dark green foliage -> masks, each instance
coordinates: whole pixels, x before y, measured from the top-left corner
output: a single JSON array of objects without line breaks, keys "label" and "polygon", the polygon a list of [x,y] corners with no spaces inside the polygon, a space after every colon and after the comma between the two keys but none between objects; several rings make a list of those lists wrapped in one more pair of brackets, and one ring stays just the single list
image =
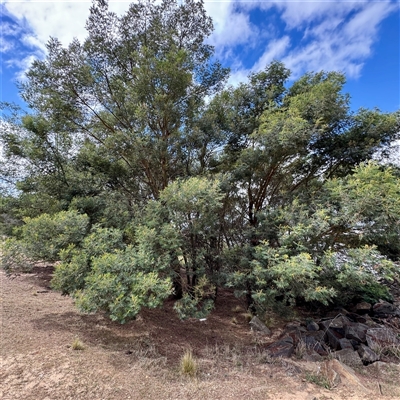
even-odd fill
[{"label": "dark green foliage", "polygon": [[350,96],[343,93],[344,75],[337,72],[309,72],[290,85],[290,71],[276,60],[235,88],[223,86],[229,72],[214,59],[213,47],[205,43],[213,28],[201,1],[141,1],[133,3],[121,18],[109,11],[107,1],[94,0],[86,26],[88,34],[82,44],[76,39],[65,49],[57,39],[50,39],[46,59],[34,62],[20,91],[32,110],[32,115],[22,115],[8,104],[10,118],[1,122],[1,141],[4,157],[0,162],[1,180],[9,189],[2,188],[0,200],[1,233],[13,236],[2,243],[2,266],[11,272],[19,265],[26,269],[37,260],[62,261],[56,265],[52,286],[73,296],[82,310],[89,312],[104,310],[113,320],[122,322],[135,317],[142,307],[159,307],[167,296],[176,296],[175,308],[181,318],[203,317],[212,310],[219,288],[227,285],[246,298],[251,310],[286,309],[300,301],[325,304],[391,297],[383,282],[398,280],[400,249],[400,186],[398,169],[372,160],[384,155],[400,134],[399,113],[383,114],[378,109],[350,112]]}]

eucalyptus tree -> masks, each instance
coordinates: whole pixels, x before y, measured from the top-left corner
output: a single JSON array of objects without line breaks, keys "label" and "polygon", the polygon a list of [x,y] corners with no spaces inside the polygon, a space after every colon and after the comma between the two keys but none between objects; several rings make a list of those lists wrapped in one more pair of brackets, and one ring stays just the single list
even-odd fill
[{"label": "eucalyptus tree", "polygon": [[[213,47],[205,43],[213,28],[211,18],[207,16],[201,1],[188,0],[179,4],[177,0],[165,0],[158,4],[152,1],[141,1],[131,4],[127,12],[120,17],[109,11],[107,2],[103,0],[94,0],[86,26],[88,36],[82,44],[76,39],[65,49],[56,38],[51,38],[47,45],[48,53],[44,61],[35,61],[27,74],[27,82],[21,85],[22,97],[33,110],[63,130],[86,139],[82,151],[96,152],[110,163],[119,165],[119,173],[123,178],[117,182],[128,196],[141,199],[158,198],[160,193],[173,179],[185,175],[187,168],[188,149],[184,145],[184,133],[189,131],[205,97],[211,96],[220,88],[229,72],[213,59]],[[95,162],[91,167],[98,168]]]}]

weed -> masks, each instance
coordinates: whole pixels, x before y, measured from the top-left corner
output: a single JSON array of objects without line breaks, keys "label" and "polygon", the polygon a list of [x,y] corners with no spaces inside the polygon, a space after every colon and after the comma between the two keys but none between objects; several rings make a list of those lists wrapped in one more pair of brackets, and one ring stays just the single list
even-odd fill
[{"label": "weed", "polygon": [[236,317],[233,317],[231,321],[233,325],[234,324],[237,325],[238,323],[238,321]]},{"label": "weed", "polygon": [[306,343],[302,340],[300,340],[297,345],[295,349],[295,355],[297,359],[302,359],[307,352],[308,348]]},{"label": "weed", "polygon": [[243,307],[239,306],[241,305],[236,305],[236,306],[232,308],[232,312],[237,313],[243,312]]},{"label": "weed", "polygon": [[84,350],[84,345],[79,339],[75,339],[72,344],[72,346],[71,346],[73,350]]},{"label": "weed", "polygon": [[198,367],[197,362],[193,355],[192,350],[189,349],[185,351],[185,352],[181,359],[180,364],[180,370],[183,375],[186,375],[192,377],[196,376]]},{"label": "weed", "polygon": [[247,312],[248,313],[243,313],[241,314],[244,318],[246,322],[250,322],[253,317],[253,315],[252,314]]},{"label": "weed", "polygon": [[389,357],[393,357],[399,360],[400,360],[400,345],[392,344],[390,345],[386,345],[376,346],[374,347],[374,351],[380,356],[384,355],[385,356]]},{"label": "weed", "polygon": [[309,372],[307,373],[306,374],[305,379],[309,382],[317,385],[326,389],[331,389],[332,387],[330,382],[328,378],[324,374],[318,373],[313,373]]}]

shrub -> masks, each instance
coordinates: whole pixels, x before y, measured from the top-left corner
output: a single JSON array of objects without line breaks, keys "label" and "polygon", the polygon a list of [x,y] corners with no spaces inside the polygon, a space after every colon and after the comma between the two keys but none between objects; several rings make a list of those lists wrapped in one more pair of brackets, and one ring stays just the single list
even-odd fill
[{"label": "shrub", "polygon": [[7,238],[9,239],[2,240],[0,244],[0,253],[1,267],[5,270],[7,274],[11,274],[15,271],[21,271],[26,272],[30,271],[34,264],[31,259],[28,258],[26,249],[22,242],[19,241],[15,238]]},{"label": "shrub", "polygon": [[160,306],[163,302],[172,292],[171,282],[169,278],[164,278],[158,275],[157,271],[144,271],[138,263],[138,258],[136,250],[129,246],[127,249],[113,253],[107,253],[92,259],[92,267],[90,272],[84,280],[84,287],[74,293],[77,306],[84,312],[95,312],[101,310],[106,311],[110,319],[123,323],[135,317],[143,307],[154,308]]},{"label": "shrub", "polygon": [[92,259],[102,256],[103,254],[110,253],[125,247],[123,240],[123,233],[117,229],[102,228],[96,225],[92,228],[91,233],[83,240],[79,248],[73,244],[60,251],[60,255],[61,263],[55,266],[55,269],[52,282],[52,286],[56,289],[61,291],[66,294],[73,294],[75,291],[83,289],[85,285],[85,280],[91,271]]},{"label": "shrub", "polygon": [[35,218],[24,218],[25,225],[22,228],[21,240],[26,247],[26,251],[30,258],[37,260],[42,260],[55,261],[60,259],[60,251],[70,245],[77,245],[81,243],[87,233],[89,220],[86,215],[80,214],[75,211],[63,211],[52,215],[43,214]]}]

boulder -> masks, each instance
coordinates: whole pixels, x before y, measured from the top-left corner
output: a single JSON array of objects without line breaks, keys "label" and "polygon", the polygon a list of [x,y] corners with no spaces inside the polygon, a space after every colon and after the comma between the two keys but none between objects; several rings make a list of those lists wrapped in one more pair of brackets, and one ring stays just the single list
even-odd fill
[{"label": "boulder", "polygon": [[351,322],[347,317],[342,315],[339,315],[332,319],[323,320],[322,319],[319,325],[322,330],[326,330],[330,328],[344,329],[345,326],[350,324]]},{"label": "boulder", "polygon": [[279,357],[291,357],[294,351],[294,343],[293,338],[289,337],[291,336],[287,336],[273,343],[266,348],[266,350],[270,355],[270,356],[274,358]]},{"label": "boulder", "polygon": [[381,301],[378,303],[374,304],[373,308],[372,308],[374,315],[380,318],[385,318],[389,316],[396,316],[400,317],[400,309],[394,305],[385,301]]},{"label": "boulder", "polygon": [[395,346],[400,346],[400,340],[394,331],[386,327],[380,327],[378,328],[371,328],[367,330],[366,335],[366,340],[368,345],[373,351],[377,351],[379,352],[382,348],[386,347]]},{"label": "boulder", "polygon": [[361,323],[354,323],[354,322],[344,327],[346,328],[345,329],[345,337],[348,339],[353,339],[360,343],[365,343],[366,341],[366,333],[369,328],[369,326]]},{"label": "boulder", "polygon": [[[334,379],[334,381],[330,382],[332,387],[336,386],[340,383],[347,387],[347,388],[351,390],[362,391],[367,394],[368,390],[361,382],[360,379],[356,376],[355,371],[346,365],[335,359],[326,361],[326,362],[322,365],[321,372],[330,379]],[[338,377],[337,377],[332,373],[335,372]]]},{"label": "boulder", "polygon": [[335,350],[339,350],[342,348],[339,340],[344,338],[344,332],[338,329],[330,328],[326,330],[324,338],[326,343],[333,349]]},{"label": "boulder", "polygon": [[361,315],[357,313],[350,313],[345,316],[350,319],[352,322],[363,323],[365,324],[369,315],[367,314]]},{"label": "boulder", "polygon": [[363,344],[362,343],[358,349],[358,353],[361,359],[364,364],[368,364],[373,363],[379,360],[379,356],[370,348],[367,346]]},{"label": "boulder", "polygon": [[312,332],[317,331],[319,330],[319,326],[315,321],[312,321],[308,322],[306,327],[307,329],[307,331]]},{"label": "boulder", "polygon": [[366,302],[360,302],[362,303],[358,303],[355,307],[355,311],[359,314],[368,314],[371,310],[371,304]]},{"label": "boulder", "polygon": [[302,338],[306,346],[307,350],[315,351],[318,355],[323,356],[327,356],[328,352],[326,346],[323,342],[323,335],[307,335]]},{"label": "boulder", "polygon": [[357,351],[355,351],[352,349],[346,349],[348,348],[341,350],[335,352],[334,355],[335,358],[342,362],[342,363],[352,367],[359,366],[363,364],[361,359]]},{"label": "boulder", "polygon": [[269,328],[256,316],[254,316],[250,322],[249,324],[253,330],[269,336],[271,335],[271,332]]},{"label": "boulder", "polygon": [[346,338],[341,338],[343,339],[339,339],[339,344],[341,349],[347,349],[354,350],[354,348],[350,340]]}]

